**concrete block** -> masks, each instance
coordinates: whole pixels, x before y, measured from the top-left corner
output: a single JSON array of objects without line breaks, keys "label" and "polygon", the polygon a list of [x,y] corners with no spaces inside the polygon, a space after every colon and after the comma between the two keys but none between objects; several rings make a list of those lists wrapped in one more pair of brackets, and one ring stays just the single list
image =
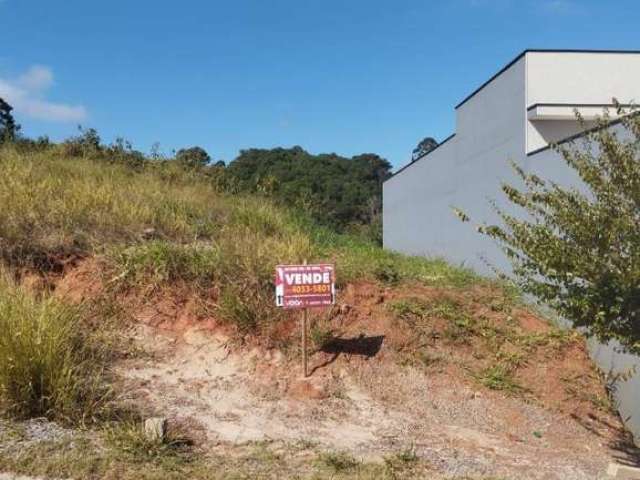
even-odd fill
[{"label": "concrete block", "polygon": [[607,474],[612,478],[619,480],[640,480],[640,468],[633,467],[614,463],[610,463],[607,470]]},{"label": "concrete block", "polygon": [[155,442],[163,442],[165,439],[167,428],[167,419],[160,417],[153,417],[145,420],[144,427],[144,433],[148,440]]}]

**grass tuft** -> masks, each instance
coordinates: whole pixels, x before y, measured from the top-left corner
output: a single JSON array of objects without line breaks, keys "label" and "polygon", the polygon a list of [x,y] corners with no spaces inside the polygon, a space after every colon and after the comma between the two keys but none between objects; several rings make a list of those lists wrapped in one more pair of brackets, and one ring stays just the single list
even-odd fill
[{"label": "grass tuft", "polygon": [[0,275],[0,365],[0,406],[4,413],[19,417],[33,417],[44,416],[64,421],[87,421],[99,415],[110,395],[104,367],[105,353],[82,329],[79,309],[64,304],[51,297],[37,298],[14,284],[4,276]]},{"label": "grass tuft", "polygon": [[150,439],[146,436],[141,422],[132,420],[126,421],[109,425],[104,428],[104,435],[107,445],[132,461],[142,463],[172,460],[179,462],[188,462],[192,455],[192,442],[179,432],[169,428],[165,439]]},{"label": "grass tuft", "polygon": [[326,467],[336,473],[348,471],[355,469],[361,463],[347,453],[343,452],[326,452],[319,455],[317,461],[319,465]]},{"label": "grass tuft", "polygon": [[504,365],[500,364],[495,364],[482,371],[478,376],[478,380],[485,386],[490,389],[504,391],[510,393],[520,393],[525,390],[514,378],[511,369]]},{"label": "grass tuft", "polygon": [[329,323],[324,321],[320,320],[315,322],[312,326],[310,330],[310,339],[312,344],[316,350],[320,350],[329,345],[331,341],[335,338],[334,330]]}]

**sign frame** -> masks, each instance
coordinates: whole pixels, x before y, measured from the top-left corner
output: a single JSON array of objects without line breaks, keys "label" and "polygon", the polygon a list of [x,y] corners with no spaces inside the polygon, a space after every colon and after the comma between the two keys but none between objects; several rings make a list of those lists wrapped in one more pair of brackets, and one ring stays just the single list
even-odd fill
[{"label": "sign frame", "polygon": [[329,263],[311,264],[289,264],[276,266],[275,284],[276,306],[287,309],[295,309],[329,307],[335,304],[335,266]]}]

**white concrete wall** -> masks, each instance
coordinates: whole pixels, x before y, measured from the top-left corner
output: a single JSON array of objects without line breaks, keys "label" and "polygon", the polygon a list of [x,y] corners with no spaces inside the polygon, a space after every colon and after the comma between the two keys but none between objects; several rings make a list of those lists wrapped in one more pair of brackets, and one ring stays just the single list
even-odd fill
[{"label": "white concrete wall", "polygon": [[640,78],[640,54],[632,53],[549,52],[528,52],[527,57],[527,106],[537,103],[568,103],[573,104],[610,103],[612,96],[616,96],[621,103],[633,99],[640,101],[637,82],[632,80]]},{"label": "white concrete wall", "polygon": [[455,136],[430,153],[428,157],[414,163],[405,170],[383,184],[383,233],[385,246],[394,250],[413,255],[441,255],[449,249],[448,240],[449,234],[436,226],[446,222],[444,217],[448,214],[445,202],[456,192],[456,182],[450,171],[449,165],[454,166],[457,144]]},{"label": "white concrete wall", "polygon": [[496,218],[485,197],[498,195],[501,181],[511,179],[513,174],[508,167],[508,159],[518,160],[524,155],[526,113],[524,81],[525,69],[525,56],[483,89],[481,93],[471,98],[456,111],[456,136],[449,141],[387,181],[383,186],[383,234],[385,247],[410,254],[442,256],[455,263],[465,263],[485,273],[491,270],[481,261],[483,257],[496,258],[499,251],[494,243],[487,239],[480,240],[473,229],[459,221],[453,212],[452,207],[461,208],[475,218]]},{"label": "white concrete wall", "polygon": [[530,121],[527,127],[528,131],[528,146],[527,151],[530,152],[547,146],[551,143],[555,143],[569,137],[588,129],[592,128],[596,126],[596,122],[592,121],[585,121],[585,125],[581,125],[575,118],[571,120],[536,120]]}]

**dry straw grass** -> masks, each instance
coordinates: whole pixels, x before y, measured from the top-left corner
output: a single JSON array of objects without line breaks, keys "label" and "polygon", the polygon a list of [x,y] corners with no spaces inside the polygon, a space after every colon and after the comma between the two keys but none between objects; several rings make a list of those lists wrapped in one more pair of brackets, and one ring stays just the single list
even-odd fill
[{"label": "dry straw grass", "polygon": [[87,422],[101,415],[111,396],[106,377],[105,364],[107,357],[104,347],[94,340],[91,333],[85,331],[81,323],[80,311],[49,297],[38,298],[13,283],[4,272],[0,271],[0,360],[0,411],[11,416],[24,417],[44,416],[67,422]]}]

